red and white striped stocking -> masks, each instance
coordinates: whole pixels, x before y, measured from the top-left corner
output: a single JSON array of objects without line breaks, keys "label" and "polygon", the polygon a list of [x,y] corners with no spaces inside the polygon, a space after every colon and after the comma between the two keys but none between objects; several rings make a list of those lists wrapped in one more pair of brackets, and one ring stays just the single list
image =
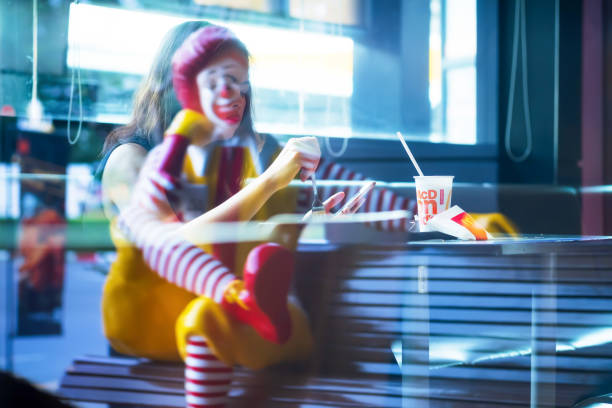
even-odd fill
[{"label": "red and white striped stocking", "polygon": [[185,375],[185,389],[187,408],[220,408],[225,407],[232,377],[233,369],[216,358],[207,346],[206,340],[202,337],[198,336],[192,336],[188,339]]}]

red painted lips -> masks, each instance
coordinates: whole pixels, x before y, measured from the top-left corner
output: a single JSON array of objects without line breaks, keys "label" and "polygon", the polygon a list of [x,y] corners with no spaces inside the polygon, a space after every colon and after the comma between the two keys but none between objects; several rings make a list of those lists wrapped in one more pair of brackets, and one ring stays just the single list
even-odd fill
[{"label": "red painted lips", "polygon": [[225,106],[215,106],[214,109],[215,114],[222,120],[231,124],[236,124],[240,122],[242,118],[243,112],[243,108],[242,104],[237,106],[233,106],[229,107]]}]

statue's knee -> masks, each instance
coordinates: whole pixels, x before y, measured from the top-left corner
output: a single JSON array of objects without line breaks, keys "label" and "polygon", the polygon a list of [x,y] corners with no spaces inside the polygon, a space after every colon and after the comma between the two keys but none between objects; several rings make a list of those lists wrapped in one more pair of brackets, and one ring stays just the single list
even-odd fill
[{"label": "statue's knee", "polygon": [[211,298],[205,296],[201,296],[192,300],[178,317],[175,327],[176,341],[179,353],[184,360],[186,358],[187,341],[192,336],[199,336],[205,338],[210,349],[217,358],[229,365],[234,365],[232,347],[232,334],[236,330],[232,327],[235,323],[227,316],[222,307]]}]

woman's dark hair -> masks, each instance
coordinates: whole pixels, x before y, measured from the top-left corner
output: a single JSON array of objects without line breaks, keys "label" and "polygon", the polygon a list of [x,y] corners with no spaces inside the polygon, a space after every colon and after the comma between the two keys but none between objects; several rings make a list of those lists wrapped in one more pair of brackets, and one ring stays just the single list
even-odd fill
[{"label": "woman's dark hair", "polygon": [[[189,21],[176,26],[166,34],[154,59],[149,72],[142,82],[134,97],[132,117],[129,123],[114,130],[107,136],[102,149],[102,156],[117,145],[131,138],[136,134],[147,139],[150,146],[154,146],[161,142],[164,131],[181,107],[175,95],[172,84],[172,56],[190,34],[210,24],[204,21]],[[247,95],[247,106],[244,117],[236,134],[242,137],[254,134],[252,125],[251,100],[251,94],[250,89]]]}]

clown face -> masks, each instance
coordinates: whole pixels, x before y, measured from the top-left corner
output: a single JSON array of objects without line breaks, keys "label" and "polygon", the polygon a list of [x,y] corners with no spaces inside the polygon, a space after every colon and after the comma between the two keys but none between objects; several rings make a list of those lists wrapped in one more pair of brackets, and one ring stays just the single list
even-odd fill
[{"label": "clown face", "polygon": [[248,62],[245,56],[235,49],[230,48],[221,52],[212,59],[196,77],[196,82],[199,92],[200,102],[203,112],[214,125],[213,138],[217,140],[227,140],[233,136],[241,123],[246,108],[246,95],[249,89],[248,74]]}]

